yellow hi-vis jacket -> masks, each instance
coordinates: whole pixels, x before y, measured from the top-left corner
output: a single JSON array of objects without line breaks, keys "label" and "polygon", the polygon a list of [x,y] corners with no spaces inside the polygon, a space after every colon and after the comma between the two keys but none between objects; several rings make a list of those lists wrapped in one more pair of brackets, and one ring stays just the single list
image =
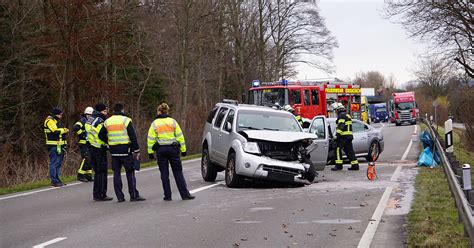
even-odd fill
[{"label": "yellow hi-vis jacket", "polygon": [[348,114],[344,114],[346,115],[340,115],[336,121],[336,131],[338,138],[339,136],[348,137],[352,137],[353,134],[352,129],[352,119],[350,115]]},{"label": "yellow hi-vis jacket", "polygon": [[49,116],[45,119],[44,123],[44,127],[43,125],[46,141],[46,145],[62,146],[67,144],[66,137],[65,135],[67,132],[65,128],[62,128],[58,122],[58,120],[51,116]]},{"label": "yellow hi-vis jacket", "polygon": [[127,130],[127,127],[132,120],[128,117],[121,115],[114,115],[110,117],[104,122],[104,127],[107,129],[108,143],[110,146],[115,145],[127,144],[131,143]]},{"label": "yellow hi-vis jacket", "polygon": [[106,145],[98,136],[99,133],[104,124],[102,118],[98,117],[93,117],[89,118],[85,125],[85,129],[87,133],[87,139],[89,143],[92,147],[98,148],[102,148]]},{"label": "yellow hi-vis jacket", "polygon": [[186,152],[186,148],[184,136],[180,127],[176,120],[170,117],[166,117],[164,118],[159,118],[153,121],[150,127],[148,132],[147,145],[147,150],[148,154],[153,154],[153,147],[156,142],[159,145],[171,145],[174,143],[179,143],[181,152]]}]

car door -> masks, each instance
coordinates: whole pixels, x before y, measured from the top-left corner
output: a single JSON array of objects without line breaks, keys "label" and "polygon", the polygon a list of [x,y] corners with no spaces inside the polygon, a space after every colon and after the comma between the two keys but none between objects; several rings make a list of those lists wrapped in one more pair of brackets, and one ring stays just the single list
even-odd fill
[{"label": "car door", "polygon": [[220,159],[222,164],[226,164],[227,162],[227,158],[228,152],[230,148],[232,139],[231,134],[233,127],[233,123],[235,114],[235,110],[230,108],[219,131],[217,142],[216,144],[215,144],[220,155]]},{"label": "car door", "polygon": [[309,130],[309,132],[317,135],[319,137],[317,139],[313,140],[313,142],[307,149],[310,155],[310,159],[312,163],[316,168],[316,170],[320,171],[324,170],[327,161],[329,145],[329,125],[325,116],[315,116],[312,121]]},{"label": "car door", "polygon": [[228,108],[226,107],[221,107],[218,111],[217,115],[214,122],[211,133],[211,155],[215,160],[217,162],[221,164],[225,164],[223,161],[225,160],[224,155],[222,150],[219,146],[222,135],[221,127],[223,124],[224,118],[228,112]]},{"label": "car door", "polygon": [[368,151],[368,133],[369,129],[368,126],[361,122],[357,120],[352,120],[353,124],[352,123],[353,133],[353,142],[352,140],[354,152],[357,154],[363,153],[367,153]]}]

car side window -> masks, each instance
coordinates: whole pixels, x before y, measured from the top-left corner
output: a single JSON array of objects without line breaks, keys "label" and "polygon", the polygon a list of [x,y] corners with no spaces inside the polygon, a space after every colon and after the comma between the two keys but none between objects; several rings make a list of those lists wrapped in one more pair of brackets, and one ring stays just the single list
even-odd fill
[{"label": "car side window", "polygon": [[326,135],[325,130],[325,123],[323,118],[316,118],[313,122],[310,129],[310,133],[313,133],[317,135],[318,137],[318,139],[325,139]]},{"label": "car side window", "polygon": [[[224,123],[223,130],[227,132],[231,132],[232,130],[232,126],[234,118],[235,112],[233,109],[231,109],[228,114],[226,119]],[[228,128],[228,124],[230,124],[230,128]]]},{"label": "car side window", "polygon": [[368,126],[367,126],[364,124],[360,122],[353,121],[352,128],[353,128],[353,132],[362,132],[368,130]]},{"label": "car side window", "polygon": [[222,107],[219,111],[217,115],[216,119],[214,123],[214,127],[220,128],[218,127],[220,127],[225,116],[228,110],[228,108]]},{"label": "car side window", "polygon": [[208,116],[207,121],[208,123],[212,123],[212,119],[213,120],[216,113],[218,109],[218,107],[214,107],[210,112]]}]

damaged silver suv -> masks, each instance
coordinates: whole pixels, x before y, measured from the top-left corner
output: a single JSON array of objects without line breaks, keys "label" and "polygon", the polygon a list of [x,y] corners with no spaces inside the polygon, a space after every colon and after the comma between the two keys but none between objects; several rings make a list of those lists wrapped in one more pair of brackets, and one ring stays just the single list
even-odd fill
[{"label": "damaged silver suv", "polygon": [[313,182],[318,172],[324,170],[328,154],[329,141],[328,128],[325,117],[321,115],[320,120],[312,123],[321,125],[319,134],[305,133],[293,115],[285,111],[272,109],[268,107],[260,106],[239,104],[234,101],[227,100],[222,103],[218,103],[211,111],[205,124],[202,142],[202,152],[201,171],[204,181],[214,181],[219,171],[225,170],[225,182],[228,187],[239,187],[244,178],[262,179],[302,185]]}]

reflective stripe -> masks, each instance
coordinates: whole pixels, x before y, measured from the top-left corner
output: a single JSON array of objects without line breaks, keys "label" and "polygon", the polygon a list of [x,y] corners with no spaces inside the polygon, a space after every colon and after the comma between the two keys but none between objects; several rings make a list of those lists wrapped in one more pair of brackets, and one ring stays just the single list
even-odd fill
[{"label": "reflective stripe", "polygon": [[81,144],[85,144],[88,142],[85,140],[81,139],[81,141],[80,139],[78,143]]},{"label": "reflective stripe", "polygon": [[338,164],[342,165],[343,163],[343,161],[341,157],[340,148],[338,147],[336,147],[336,158],[335,163]]},{"label": "reflective stripe", "polygon": [[[68,144],[67,143],[67,142],[64,138],[65,132],[64,134],[65,129],[60,126],[56,126],[58,125],[58,121],[54,118],[52,116],[48,116],[44,121],[43,130],[45,134],[45,144],[47,145],[51,145],[58,146],[58,149],[61,150],[60,146]],[[53,128],[54,130],[50,129]]]},{"label": "reflective stripe", "polygon": [[113,115],[104,122],[104,125],[108,132],[108,144],[110,145],[114,145],[127,144],[131,143],[130,139],[128,135],[127,128],[128,125],[131,121],[131,119],[125,116],[117,115]]},{"label": "reflective stripe", "polygon": [[358,164],[358,160],[353,160],[352,162],[351,160],[351,165]]},{"label": "reflective stripe", "polygon": [[168,117],[166,118],[159,118],[152,122],[149,129],[147,140],[148,153],[151,154],[154,152],[152,148],[155,143],[157,143],[160,145],[171,145],[179,142],[181,152],[185,152],[186,148],[184,136],[177,122],[172,118]]},{"label": "reflective stripe", "polygon": [[106,143],[99,139],[98,134],[103,125],[103,123],[96,124],[101,120],[100,116],[95,118],[90,118],[85,125],[86,132],[88,133],[87,138],[87,139],[91,146],[98,148],[101,148]]}]

